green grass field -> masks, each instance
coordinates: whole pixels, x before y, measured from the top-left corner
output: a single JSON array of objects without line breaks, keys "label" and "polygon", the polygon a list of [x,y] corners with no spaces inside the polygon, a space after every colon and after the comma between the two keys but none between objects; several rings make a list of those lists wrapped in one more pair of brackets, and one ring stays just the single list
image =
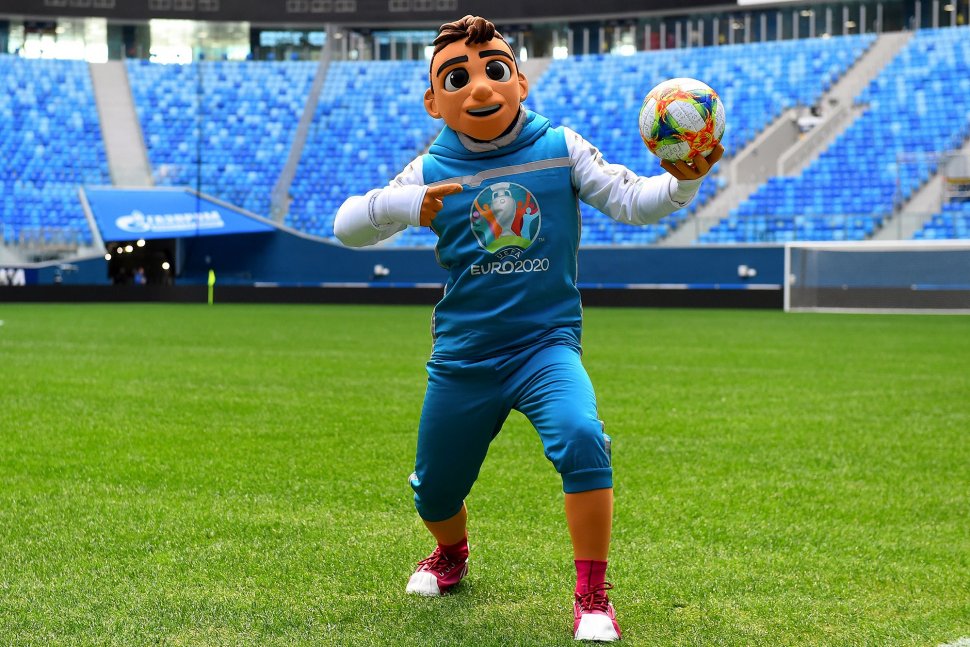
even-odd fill
[{"label": "green grass field", "polygon": [[[430,308],[283,306],[0,305],[0,645],[570,645],[573,572],[559,479],[526,419],[515,413],[495,442],[469,501],[472,571],[457,594],[439,599],[410,598],[402,593],[411,569],[433,547],[413,509],[409,484],[429,346]],[[626,645],[938,645],[970,636],[970,317],[785,315],[779,312],[629,310],[586,310],[585,357],[613,443],[617,506],[610,577]]]}]

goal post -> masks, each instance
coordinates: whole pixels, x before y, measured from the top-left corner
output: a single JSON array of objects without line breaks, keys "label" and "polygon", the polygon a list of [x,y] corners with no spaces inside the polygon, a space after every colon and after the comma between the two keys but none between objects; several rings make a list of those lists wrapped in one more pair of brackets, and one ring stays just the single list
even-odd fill
[{"label": "goal post", "polygon": [[793,242],[785,244],[784,263],[784,308],[786,312],[936,313],[970,314],[970,240],[916,241],[869,241],[832,243],[822,242]]}]

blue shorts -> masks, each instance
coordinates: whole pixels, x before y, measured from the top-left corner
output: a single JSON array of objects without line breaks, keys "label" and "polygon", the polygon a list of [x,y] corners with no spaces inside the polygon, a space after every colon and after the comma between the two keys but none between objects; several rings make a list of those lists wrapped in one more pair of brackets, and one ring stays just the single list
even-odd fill
[{"label": "blue shorts", "polygon": [[490,444],[513,409],[522,412],[538,431],[547,457],[562,476],[564,493],[573,493],[612,487],[610,442],[598,417],[594,391],[587,373],[581,362],[579,348],[570,344],[557,343],[476,361],[431,359],[427,365],[429,378],[419,429],[415,472],[410,479],[419,516],[428,521],[442,521],[457,514],[478,475]]}]

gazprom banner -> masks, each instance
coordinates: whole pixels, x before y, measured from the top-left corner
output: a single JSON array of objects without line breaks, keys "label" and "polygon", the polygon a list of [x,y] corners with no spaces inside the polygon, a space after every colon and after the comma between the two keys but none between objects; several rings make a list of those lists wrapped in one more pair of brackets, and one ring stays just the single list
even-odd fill
[{"label": "gazprom banner", "polygon": [[108,242],[141,239],[176,238],[233,234],[270,232],[275,229],[270,225],[194,193],[186,189],[141,189],[85,188],[85,194],[104,241]]}]

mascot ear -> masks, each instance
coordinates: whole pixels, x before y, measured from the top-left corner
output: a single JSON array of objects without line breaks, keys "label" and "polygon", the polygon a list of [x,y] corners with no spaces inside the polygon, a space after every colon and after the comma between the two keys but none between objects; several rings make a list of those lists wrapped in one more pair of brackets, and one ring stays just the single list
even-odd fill
[{"label": "mascot ear", "polygon": [[424,106],[428,115],[435,119],[441,119],[441,114],[437,111],[435,96],[432,89],[428,88],[425,93],[424,98]]},{"label": "mascot ear", "polygon": [[520,92],[520,102],[524,102],[528,96],[529,92],[529,83],[526,77],[520,72],[518,74],[518,80]]}]

